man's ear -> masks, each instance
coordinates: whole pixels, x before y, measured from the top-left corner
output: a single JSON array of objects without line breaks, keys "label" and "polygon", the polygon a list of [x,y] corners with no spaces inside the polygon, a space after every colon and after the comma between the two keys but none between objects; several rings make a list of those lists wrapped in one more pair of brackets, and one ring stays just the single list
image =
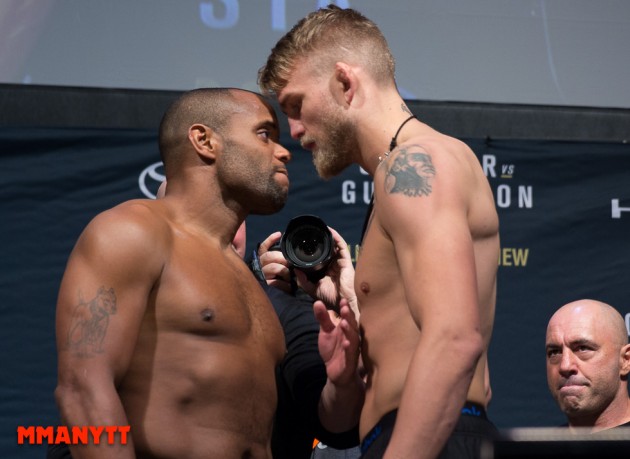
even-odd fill
[{"label": "man's ear", "polygon": [[349,65],[343,62],[337,62],[335,65],[335,70],[331,88],[336,99],[339,97],[349,106],[355,98],[358,85],[357,75],[352,66]]},{"label": "man's ear", "polygon": [[215,160],[219,144],[218,138],[218,134],[209,127],[203,124],[198,123],[191,125],[188,131],[188,137],[191,144],[198,154],[207,160]]},{"label": "man's ear", "polygon": [[630,373],[630,343],[621,348],[620,354],[621,364],[621,375],[627,377]]}]

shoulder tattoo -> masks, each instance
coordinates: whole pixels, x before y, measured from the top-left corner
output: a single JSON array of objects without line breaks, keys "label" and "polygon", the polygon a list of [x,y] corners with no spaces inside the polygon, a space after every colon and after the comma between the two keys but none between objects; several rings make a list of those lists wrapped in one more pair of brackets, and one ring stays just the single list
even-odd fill
[{"label": "shoulder tattoo", "polygon": [[78,355],[84,357],[89,357],[104,351],[103,347],[103,343],[109,323],[110,316],[116,314],[117,308],[117,302],[115,293],[113,288],[107,289],[103,286],[98,289],[95,297],[86,302],[81,297],[73,312],[71,322],[70,330],[68,334],[67,345],[69,349]]},{"label": "shoulder tattoo", "polygon": [[432,191],[431,181],[436,176],[436,170],[429,154],[417,151],[410,151],[410,147],[404,146],[400,148],[388,165],[385,180],[385,185],[387,193],[401,193],[407,196],[429,196]]}]

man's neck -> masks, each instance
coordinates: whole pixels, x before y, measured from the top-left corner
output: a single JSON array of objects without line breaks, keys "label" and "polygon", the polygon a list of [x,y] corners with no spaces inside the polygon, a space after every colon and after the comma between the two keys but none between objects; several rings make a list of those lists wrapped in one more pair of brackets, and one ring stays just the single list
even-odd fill
[{"label": "man's neck", "polygon": [[630,422],[630,398],[624,398],[621,403],[612,403],[598,416],[591,418],[587,418],[583,417],[569,420],[569,425],[576,428],[591,427],[593,433],[604,430],[616,427]]}]

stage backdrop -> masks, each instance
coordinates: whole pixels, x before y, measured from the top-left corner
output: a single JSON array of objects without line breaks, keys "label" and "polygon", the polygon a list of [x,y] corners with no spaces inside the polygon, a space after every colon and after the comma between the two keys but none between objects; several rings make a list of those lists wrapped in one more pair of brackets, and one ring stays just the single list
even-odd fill
[{"label": "stage backdrop", "polygon": [[[523,426],[556,426],[564,421],[546,388],[544,342],[546,323],[557,306],[582,297],[601,299],[619,308],[630,329],[630,303],[627,296],[630,277],[630,145],[619,143],[582,143],[464,139],[476,152],[494,192],[500,217],[502,249],[499,264],[498,297],[495,331],[490,351],[493,399],[488,413],[500,428]],[[130,198],[152,198],[163,176],[154,130],[0,128],[0,204],[2,219],[0,227],[0,309],[0,458],[43,458],[44,446],[17,445],[17,426],[57,425],[58,421],[53,392],[56,382],[56,355],[54,337],[55,304],[59,283],[69,254],[83,227],[99,212]],[[310,156],[285,134],[282,141],[294,152],[290,167],[291,189],[288,204],[278,215],[263,217],[253,216],[248,219],[248,244],[250,248],[273,231],[284,229],[289,218],[305,213],[317,215],[342,233],[355,252],[372,187],[371,178],[356,166],[329,182],[320,181],[313,169]]]}]

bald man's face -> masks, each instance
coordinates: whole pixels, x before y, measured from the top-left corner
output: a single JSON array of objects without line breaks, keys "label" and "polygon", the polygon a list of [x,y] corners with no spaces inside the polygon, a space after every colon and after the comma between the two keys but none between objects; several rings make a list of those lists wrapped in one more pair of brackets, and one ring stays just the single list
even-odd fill
[{"label": "bald man's face", "polygon": [[266,215],[278,212],[284,205],[287,199],[289,184],[287,165],[292,156],[279,142],[279,131],[277,119],[273,110],[268,104],[257,96],[246,92],[236,92],[234,98],[240,103],[233,112],[224,133],[224,146],[222,155],[217,161],[217,168],[224,189],[229,191],[231,198],[237,200],[247,207],[250,213]]},{"label": "bald man's face", "polygon": [[619,337],[618,328],[602,309],[585,304],[560,309],[551,319],[548,326],[546,340],[546,362],[548,386],[561,409],[570,419],[596,419],[624,389],[627,393],[627,388],[621,386],[621,379],[620,375],[622,363],[620,352],[623,345]]}]

